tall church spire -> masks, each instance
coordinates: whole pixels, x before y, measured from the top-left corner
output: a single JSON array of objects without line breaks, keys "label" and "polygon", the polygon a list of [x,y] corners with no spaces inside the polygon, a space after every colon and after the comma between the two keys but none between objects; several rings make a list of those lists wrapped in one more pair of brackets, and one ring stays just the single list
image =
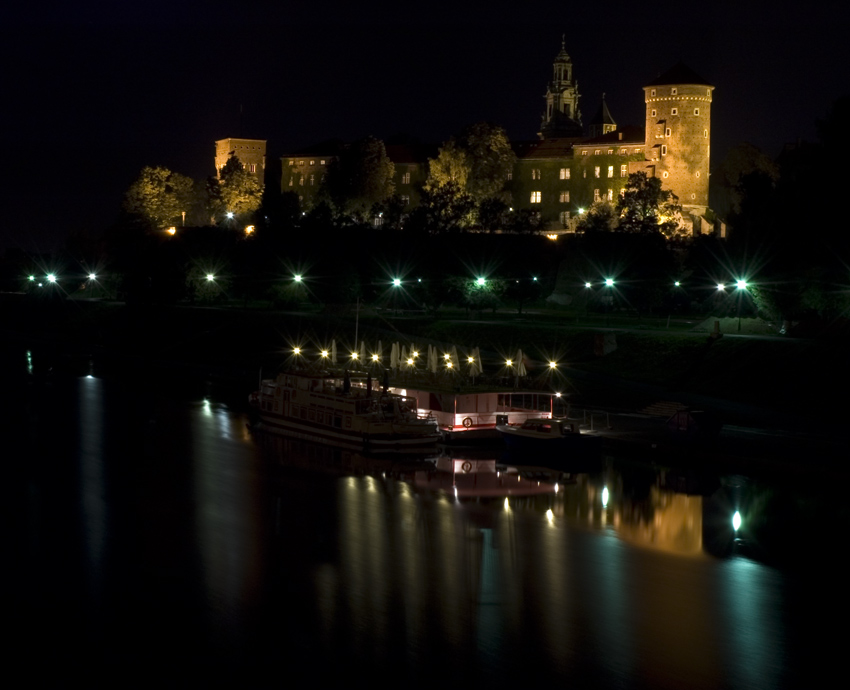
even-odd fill
[{"label": "tall church spire", "polygon": [[561,137],[579,137],[583,135],[581,120],[581,114],[578,107],[579,97],[577,82],[574,78],[572,62],[565,48],[565,37],[563,34],[561,49],[553,63],[553,74],[552,79],[548,85],[545,97],[546,103],[546,110],[543,117],[539,135],[542,139]]}]

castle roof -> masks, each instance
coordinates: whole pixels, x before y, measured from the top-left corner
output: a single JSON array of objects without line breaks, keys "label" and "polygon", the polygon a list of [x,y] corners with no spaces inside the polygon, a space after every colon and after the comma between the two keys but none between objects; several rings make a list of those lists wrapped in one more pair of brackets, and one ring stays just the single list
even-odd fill
[{"label": "castle roof", "polygon": [[581,141],[580,137],[560,137],[540,140],[512,142],[512,147],[518,159],[559,159],[571,157],[573,144]]},{"label": "castle roof", "polygon": [[590,120],[589,125],[616,125],[616,123],[611,115],[606,102],[604,92],[600,106],[594,117]]},{"label": "castle roof", "polygon": [[331,139],[312,145],[284,155],[283,157],[308,156],[308,155],[332,157],[339,155],[341,151],[345,148],[345,143],[339,139]]},{"label": "castle roof", "polygon": [[666,72],[661,74],[644,86],[653,86],[677,84],[691,84],[711,86],[710,82],[697,74],[690,68],[680,61],[680,62]]},{"label": "castle roof", "polygon": [[592,145],[597,144],[614,144],[645,145],[645,131],[643,127],[630,126],[626,126],[616,130],[612,131],[597,137],[583,139],[575,143],[576,146]]}]

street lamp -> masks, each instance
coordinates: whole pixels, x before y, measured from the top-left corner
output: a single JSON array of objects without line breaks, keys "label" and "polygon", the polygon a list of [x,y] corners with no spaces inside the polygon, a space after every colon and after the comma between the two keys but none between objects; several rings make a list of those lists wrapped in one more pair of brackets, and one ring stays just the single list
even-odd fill
[{"label": "street lamp", "polygon": [[741,293],[746,291],[748,284],[746,280],[742,279],[738,279],[736,282],[737,294],[737,332],[741,332],[741,305],[742,295]]},{"label": "street lamp", "polygon": [[476,284],[479,286],[484,286],[486,283],[486,278],[482,277],[478,277],[476,280]]},{"label": "street lamp", "polygon": [[48,274],[46,277],[49,283],[54,283],[57,281],[55,274]]},{"label": "street lamp", "polygon": [[206,276],[206,280],[209,282],[213,282],[215,279],[215,275],[213,274],[207,274]]},{"label": "street lamp", "polygon": [[394,278],[392,281],[393,286],[397,287],[401,286],[401,280],[398,278]]}]

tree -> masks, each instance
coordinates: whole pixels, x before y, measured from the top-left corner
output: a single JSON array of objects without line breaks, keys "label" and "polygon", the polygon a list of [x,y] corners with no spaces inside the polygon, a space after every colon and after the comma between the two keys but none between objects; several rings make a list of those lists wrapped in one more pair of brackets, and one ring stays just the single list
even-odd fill
[{"label": "tree", "polygon": [[163,167],[151,167],[145,166],[139,176],[125,194],[124,209],[128,212],[140,216],[156,229],[162,229],[178,223],[182,218],[182,212],[188,211],[192,203],[193,180]]},{"label": "tree", "polygon": [[678,198],[671,191],[662,189],[661,180],[655,177],[649,177],[643,172],[631,173],[615,208],[619,219],[616,231],[621,232],[643,234],[659,233],[669,239],[684,235],[684,229],[681,217],[681,208],[678,204]]},{"label": "tree", "polygon": [[226,214],[232,213],[236,216],[246,216],[255,212],[261,206],[263,189],[255,175],[249,172],[236,156],[231,156],[221,170],[220,179],[211,178],[208,185],[211,210],[220,221]]},{"label": "tree", "polygon": [[615,229],[618,223],[618,216],[617,211],[613,205],[605,199],[594,203],[577,225],[577,230],[584,233],[591,232],[609,232]]},{"label": "tree", "polygon": [[423,189],[420,204],[412,213],[408,223],[408,228],[432,235],[452,233],[464,231],[474,224],[476,205],[472,196],[460,190],[457,184],[451,182],[437,187]]},{"label": "tree", "polygon": [[338,213],[349,217],[356,222],[367,222],[374,206],[392,196],[394,189],[393,179],[395,172],[394,166],[388,157],[383,142],[373,137],[367,137],[352,144],[336,159],[329,164],[322,195],[330,200]]},{"label": "tree", "polygon": [[456,186],[459,191],[470,195],[477,204],[486,199],[500,196],[503,192],[505,183],[515,164],[516,159],[504,128],[484,122],[469,126],[458,135],[442,146],[436,159],[430,160],[429,178],[426,184],[426,189],[433,189],[451,184]]}]

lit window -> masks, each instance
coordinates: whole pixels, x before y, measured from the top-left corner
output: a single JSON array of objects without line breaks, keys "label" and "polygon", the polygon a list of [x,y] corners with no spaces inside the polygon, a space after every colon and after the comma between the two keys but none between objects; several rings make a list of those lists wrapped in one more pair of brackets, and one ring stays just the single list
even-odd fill
[{"label": "lit window", "polygon": [[402,194],[401,199],[403,206],[405,206],[409,205],[410,201],[410,197],[407,195],[403,195]]},{"label": "lit window", "polygon": [[569,203],[570,201],[570,194],[569,190],[564,190],[560,192],[559,199],[560,203]]},{"label": "lit window", "polygon": [[666,155],[667,153],[667,145],[662,145],[661,148],[661,155]]},{"label": "lit window", "polygon": [[600,155],[601,151],[600,149],[596,149],[594,152],[594,155]]},{"label": "lit window", "polygon": [[292,177],[290,177],[289,184],[289,186],[293,186],[294,184],[294,178]]},{"label": "lit window", "polygon": [[678,109],[676,108],[672,108],[671,113],[671,115],[678,115]]},{"label": "lit window", "polygon": [[598,189],[594,189],[594,202],[598,202],[601,201],[600,190]]},{"label": "lit window", "polygon": [[651,112],[651,117],[655,117],[657,116],[657,112],[656,109],[652,109]]},{"label": "lit window", "polygon": [[310,176],[310,186],[313,186],[315,182],[315,176],[316,175],[312,174]]},{"label": "lit window", "polygon": [[699,178],[700,176],[700,171],[695,172],[696,178]]},{"label": "lit window", "polygon": [[600,176],[600,170],[601,172],[600,166],[595,166],[594,171],[594,176],[597,178],[601,177]]},{"label": "lit window", "polygon": [[377,227],[383,225],[383,218],[380,216],[375,216],[373,220],[373,224]]},{"label": "lit window", "polygon": [[562,180],[569,180],[570,178],[570,169],[568,168],[561,168],[559,172],[559,178]]},{"label": "lit window", "polygon": [[410,182],[410,174],[411,173],[407,172],[402,175],[401,183],[404,184],[409,184]]},{"label": "lit window", "polygon": [[566,211],[564,211],[560,213],[560,219],[561,223],[564,227],[568,227],[570,218],[570,212]]},{"label": "lit window", "polygon": [[582,150],[582,156],[586,156],[588,155],[588,151],[586,150]]},{"label": "lit window", "polygon": [[294,160],[289,160],[288,164],[291,166],[294,164]]},{"label": "lit window", "polygon": [[252,173],[256,173],[256,164],[254,163],[248,163],[247,166],[248,171]]},{"label": "lit window", "polygon": [[513,179],[513,176],[512,171],[507,173],[507,180],[509,180],[509,181]]},{"label": "lit window", "polygon": [[587,176],[587,170],[585,169],[584,168],[582,172],[583,174],[583,178],[586,178]]},{"label": "lit window", "polygon": [[310,160],[309,164],[310,166],[314,166],[315,164],[315,160]]},{"label": "lit window", "polygon": [[671,89],[671,95],[677,95],[677,87],[676,89],[675,87]]},{"label": "lit window", "polygon": [[326,163],[327,162],[323,159],[324,160],[320,160],[320,165],[325,165]]},{"label": "lit window", "polygon": [[613,149],[608,149],[607,153],[609,154],[607,155],[612,155],[614,153]]},{"label": "lit window", "polygon": [[620,166],[620,177],[627,177],[627,166],[628,165],[624,164]]},{"label": "lit window", "polygon": [[541,192],[539,191],[532,191],[530,197],[530,202],[533,203],[541,203]]},{"label": "lit window", "polygon": [[613,201],[613,189],[609,188],[607,191],[607,200],[609,201]]},{"label": "lit window", "polygon": [[641,149],[639,148],[635,148],[634,151],[635,154],[639,154],[641,153]]},{"label": "lit window", "polygon": [[669,173],[668,171],[664,171],[662,176],[665,178],[665,179],[669,177]]},{"label": "lit window", "polygon": [[699,108],[695,108],[694,110],[694,114],[695,116],[699,116],[700,112],[699,113]]},{"label": "lit window", "polygon": [[704,138],[707,138],[708,133],[706,128],[704,131]]},{"label": "lit window", "polygon": [[541,173],[540,169],[532,169],[531,171],[532,175],[531,175],[533,180],[537,180],[541,179]]},{"label": "lit window", "polygon": [[608,168],[607,172],[608,172],[607,176],[608,178],[612,178],[614,175],[614,166],[612,165],[613,166],[608,166]]},{"label": "lit window", "polygon": [[624,148],[622,148],[619,153],[621,154],[619,155],[627,155],[628,153],[628,149]]},{"label": "lit window", "polygon": [[299,167],[300,166],[304,165],[304,161],[303,160],[299,160],[298,163]]},{"label": "lit window", "polygon": [[665,127],[665,137],[670,137],[671,135],[671,128],[667,127],[666,129]]},{"label": "lit window", "polygon": [[301,176],[299,182],[300,186],[303,186],[304,184],[304,180],[305,180],[304,176]]}]

